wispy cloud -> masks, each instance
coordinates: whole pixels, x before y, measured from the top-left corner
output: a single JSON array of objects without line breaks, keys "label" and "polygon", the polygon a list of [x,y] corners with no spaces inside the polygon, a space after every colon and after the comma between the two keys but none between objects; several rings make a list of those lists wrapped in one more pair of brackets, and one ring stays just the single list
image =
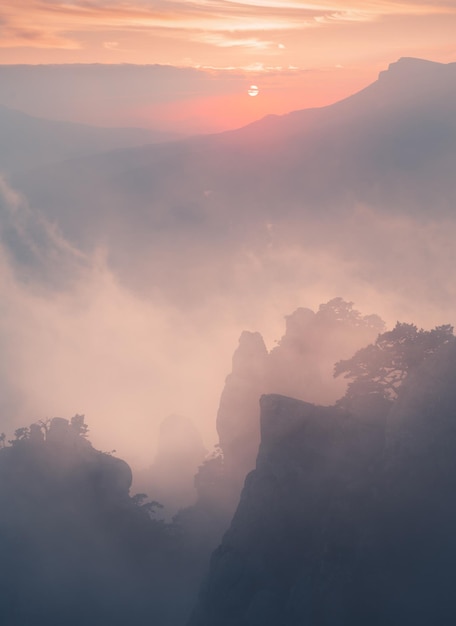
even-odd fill
[{"label": "wispy cloud", "polygon": [[10,267],[19,279],[27,283],[32,281],[36,284],[50,284],[54,288],[62,288],[70,286],[87,262],[84,255],[66,241],[55,226],[51,224],[39,213],[31,210],[25,198],[12,189],[0,173],[0,248],[2,253],[8,257]]},{"label": "wispy cloud", "polygon": [[260,50],[275,49],[278,45],[273,41],[262,40],[255,37],[247,37],[228,35],[224,33],[203,33],[196,36],[197,40],[223,48],[230,48],[237,47],[250,48]]},{"label": "wispy cloud", "polygon": [[[218,46],[255,45],[250,36],[245,44],[233,38],[231,44],[218,33],[248,32],[280,32],[314,26],[323,27],[330,24],[371,21],[386,15],[424,15],[448,13],[456,13],[455,3],[443,0],[436,1],[404,0],[398,2],[390,0],[364,1],[323,0],[315,2],[306,2],[299,0],[102,0],[3,0],[0,10],[0,47],[22,46],[31,47],[77,47],[83,33],[110,32],[124,33],[135,31],[150,33],[165,29],[193,37],[196,31],[207,30],[206,42]],[[263,37],[258,37],[259,47],[264,46]],[[104,41],[113,40],[105,36]]]}]

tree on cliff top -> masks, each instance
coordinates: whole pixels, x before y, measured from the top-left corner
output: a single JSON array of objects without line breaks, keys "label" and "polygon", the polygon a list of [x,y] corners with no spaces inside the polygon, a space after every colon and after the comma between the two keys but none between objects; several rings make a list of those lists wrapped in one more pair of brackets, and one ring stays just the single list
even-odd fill
[{"label": "tree on cliff top", "polygon": [[357,310],[353,308],[354,303],[346,301],[340,297],[335,297],[326,303],[320,305],[317,315],[320,319],[333,322],[340,322],[349,324],[353,327],[357,327],[372,328],[378,332],[384,329],[385,325],[382,319],[377,314],[363,315]]},{"label": "tree on cliff top", "polygon": [[375,343],[357,351],[352,358],[340,361],[335,365],[334,372],[335,377],[342,375],[350,381],[343,402],[349,401],[359,396],[374,395],[390,400],[395,400],[398,394],[398,390],[410,372],[439,350],[443,346],[455,340],[452,325],[445,325],[439,326],[429,331],[417,329],[416,325],[398,322],[393,330],[380,334]]}]

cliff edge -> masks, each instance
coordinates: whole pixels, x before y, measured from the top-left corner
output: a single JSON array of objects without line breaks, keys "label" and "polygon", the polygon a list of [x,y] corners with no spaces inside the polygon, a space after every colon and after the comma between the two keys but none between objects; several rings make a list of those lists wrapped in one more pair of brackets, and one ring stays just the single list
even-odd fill
[{"label": "cliff edge", "polygon": [[212,556],[210,568],[188,626],[380,626],[448,624],[456,621],[456,603],[451,584],[456,555],[454,491],[456,487],[456,422],[454,416],[456,404],[456,350],[454,345],[448,346],[407,379],[399,400],[389,403],[367,398],[349,411],[337,406],[318,406],[274,394],[261,397],[261,444],[255,470],[248,475],[236,514],[222,542]]}]

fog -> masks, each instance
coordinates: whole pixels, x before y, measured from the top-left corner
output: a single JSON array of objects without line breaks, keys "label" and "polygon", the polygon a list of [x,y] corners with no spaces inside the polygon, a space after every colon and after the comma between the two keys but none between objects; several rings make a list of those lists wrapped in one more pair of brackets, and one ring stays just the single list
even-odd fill
[{"label": "fog", "polygon": [[[2,401],[8,431],[45,417],[85,414],[94,445],[113,451],[137,467],[151,465],[156,449],[159,422],[172,412],[190,417],[201,431],[207,450],[216,443],[215,420],[219,398],[240,333],[244,330],[260,331],[271,350],[285,331],[284,317],[302,305],[316,310],[319,304],[341,294],[365,314],[379,313],[390,327],[398,320],[411,321],[425,327],[454,321],[455,290],[451,272],[454,261],[455,224],[450,218],[438,221],[386,215],[367,207],[356,206],[335,227],[316,217],[304,224],[284,224],[264,226],[265,237],[236,237],[222,245],[186,249],[187,260],[177,251],[166,255],[166,265],[149,273],[147,250],[140,253],[140,269],[129,285],[130,267],[117,273],[109,261],[111,251],[101,244],[89,252],[79,250],[64,238],[57,225],[50,222],[4,181],[2,185],[2,244],[1,269],[3,298],[1,320],[4,371]],[[132,264],[135,253],[130,246]]]},{"label": "fog", "polygon": [[[4,431],[47,417],[85,413],[94,444],[116,452],[135,466],[147,467],[154,461],[159,425],[170,413],[188,417],[199,428],[208,451],[217,441],[215,422],[219,400],[239,337],[244,330],[259,331],[270,351],[285,333],[285,317],[301,306],[313,309],[339,295],[365,314],[378,313],[390,328],[400,319],[426,327],[453,322],[456,294],[453,280],[455,223],[452,208],[455,195],[451,145],[454,93],[447,79],[454,67],[402,59],[365,90],[334,106],[265,119],[237,132],[136,147],[137,135],[94,136],[94,128],[51,124],[39,119],[50,98],[29,103],[27,123],[15,118],[15,131],[24,133],[12,154],[9,143],[1,144],[1,274],[4,294],[1,315]],[[185,92],[194,78],[213,85],[207,73],[154,68],[170,79],[170,97],[179,83]],[[56,86],[57,68],[23,68],[20,73]],[[25,98],[27,83],[19,80],[17,95],[9,82],[9,97]],[[121,70],[135,82],[146,69],[126,67]],[[2,110],[0,116],[7,130],[12,111]],[[76,135],[79,143],[76,152],[68,149]],[[16,70],[4,68],[5,76],[16,77]],[[102,107],[104,99],[95,91],[92,95]],[[425,89],[426,99],[416,99]]]},{"label": "fog", "polygon": [[[218,395],[229,363],[231,347],[236,340],[237,328],[227,319],[218,333],[202,320],[187,319],[186,314],[162,302],[140,297],[119,284],[100,254],[90,258],[77,253],[47,224],[46,247],[33,246],[33,258],[23,258],[21,245],[30,234],[27,223],[13,240],[2,223],[3,246],[2,255],[2,301],[1,332],[4,358],[3,399],[9,430],[45,417],[61,416],[68,417],[78,412],[86,414],[94,442],[131,460],[151,461],[155,446],[158,423],[170,412],[180,412],[197,420],[210,444],[214,437],[214,428],[209,416],[215,414]],[[30,216],[26,203],[7,189],[2,198],[2,218],[7,211],[19,222]],[[55,253],[56,249],[64,255],[63,260]]]}]

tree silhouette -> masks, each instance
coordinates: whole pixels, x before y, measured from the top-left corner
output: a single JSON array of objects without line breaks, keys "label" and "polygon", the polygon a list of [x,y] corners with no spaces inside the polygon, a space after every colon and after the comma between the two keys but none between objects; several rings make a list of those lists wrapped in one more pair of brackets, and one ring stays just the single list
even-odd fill
[{"label": "tree silhouette", "polygon": [[151,519],[155,521],[157,515],[159,510],[165,507],[159,502],[155,500],[147,501],[148,495],[144,493],[138,493],[130,497],[130,502],[148,514],[146,515]]},{"label": "tree silhouette", "polygon": [[380,334],[375,343],[368,346],[356,352],[352,358],[340,361],[335,365],[334,372],[335,378],[341,375],[350,380],[346,394],[342,401],[348,401],[362,395],[375,395],[391,401],[396,399],[400,387],[410,372],[445,345],[455,340],[452,325],[445,325],[439,326],[429,331],[417,329],[416,325],[398,322],[393,330]]},{"label": "tree silhouette", "polygon": [[85,416],[81,414],[75,414],[70,421],[70,426],[73,431],[78,435],[84,438],[87,438],[89,428],[85,423]]},{"label": "tree silhouette", "polygon": [[14,431],[14,440],[9,440],[10,445],[15,445],[28,439],[30,434],[30,429],[26,427],[22,427],[17,429]]},{"label": "tree silhouette", "polygon": [[335,297],[326,303],[319,305],[318,316],[329,321],[336,321],[348,323],[354,327],[361,327],[372,328],[378,332],[384,329],[385,325],[382,319],[377,314],[365,315],[363,316],[359,311],[353,308],[354,303],[346,301],[341,297]]}]

